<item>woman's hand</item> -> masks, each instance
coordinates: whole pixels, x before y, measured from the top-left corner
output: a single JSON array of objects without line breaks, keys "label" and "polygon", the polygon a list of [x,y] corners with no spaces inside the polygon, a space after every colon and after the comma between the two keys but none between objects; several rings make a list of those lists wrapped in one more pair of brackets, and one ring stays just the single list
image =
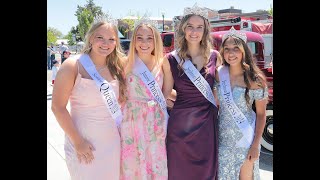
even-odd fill
[{"label": "woman's hand", "polygon": [[80,162],[85,162],[87,164],[91,163],[93,161],[94,157],[92,150],[93,151],[94,151],[94,147],[86,140],[84,138],[81,142],[77,143],[74,145],[77,155],[78,158]]},{"label": "woman's hand", "polygon": [[248,152],[247,159],[252,162],[253,162],[258,159],[259,159],[260,151],[258,147],[256,147],[252,146],[252,148],[251,146]]}]

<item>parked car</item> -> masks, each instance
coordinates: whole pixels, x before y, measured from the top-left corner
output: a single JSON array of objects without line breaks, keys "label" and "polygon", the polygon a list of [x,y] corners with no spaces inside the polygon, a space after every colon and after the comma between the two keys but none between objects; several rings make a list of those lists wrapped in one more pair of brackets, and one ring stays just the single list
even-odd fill
[{"label": "parked car", "polygon": [[131,40],[130,42],[130,39],[120,39],[120,46],[121,44],[123,51],[124,49],[125,54],[127,54],[129,50]]}]

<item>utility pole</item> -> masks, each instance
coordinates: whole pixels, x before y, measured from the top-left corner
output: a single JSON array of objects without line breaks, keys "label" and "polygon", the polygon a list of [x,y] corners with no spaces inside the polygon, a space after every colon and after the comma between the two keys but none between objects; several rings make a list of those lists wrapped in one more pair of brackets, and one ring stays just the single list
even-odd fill
[{"label": "utility pole", "polygon": [[163,25],[162,29],[164,32],[164,18],[165,12],[163,11],[161,11],[162,17],[163,18],[162,25]]}]

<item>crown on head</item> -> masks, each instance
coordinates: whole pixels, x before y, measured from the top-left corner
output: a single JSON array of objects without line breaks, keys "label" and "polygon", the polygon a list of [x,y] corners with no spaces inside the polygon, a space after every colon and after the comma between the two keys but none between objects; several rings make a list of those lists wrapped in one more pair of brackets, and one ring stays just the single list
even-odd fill
[{"label": "crown on head", "polygon": [[230,37],[234,37],[242,39],[246,44],[247,40],[246,34],[240,31],[235,30],[233,26],[232,27],[227,33],[225,33],[222,37],[222,43],[226,38]]},{"label": "crown on head", "polygon": [[199,7],[196,2],[191,8],[189,7],[184,8],[184,11],[183,16],[185,16],[191,14],[192,14],[204,17],[204,18],[208,19],[208,10],[205,8]]},{"label": "crown on head", "polygon": [[106,22],[113,25],[118,26],[118,20],[113,18],[112,17],[111,15],[107,14],[101,14],[103,15],[99,15],[95,17],[93,22],[94,24],[100,22]]},{"label": "crown on head", "polygon": [[158,26],[158,22],[154,20],[152,20],[148,17],[146,15],[142,16],[143,17],[137,19],[136,21],[135,19],[134,28],[135,28],[140,25],[143,24],[148,24],[152,26],[153,26],[156,30]]}]

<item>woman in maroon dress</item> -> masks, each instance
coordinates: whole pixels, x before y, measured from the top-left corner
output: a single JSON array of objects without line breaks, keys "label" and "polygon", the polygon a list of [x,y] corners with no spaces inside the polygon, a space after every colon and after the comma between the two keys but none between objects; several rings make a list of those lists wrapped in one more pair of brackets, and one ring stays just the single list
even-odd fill
[{"label": "woman in maroon dress", "polygon": [[[177,50],[167,54],[169,60],[173,78],[174,78],[174,88],[177,94],[175,103],[170,113],[170,117],[168,121],[167,146],[168,170],[169,180],[212,180],[217,179],[218,157],[217,120],[217,107],[212,102],[213,96],[211,96],[211,101],[200,92],[198,88],[211,93],[213,88],[216,64],[216,60],[218,56],[220,57],[219,53],[211,48],[210,28],[206,13],[204,9],[195,6],[184,10],[184,15],[181,20],[175,36],[177,44]],[[190,60],[193,63],[188,67],[195,66],[194,70],[203,78],[203,81],[207,83],[207,88],[203,88],[197,81],[193,83],[182,66],[185,63]]]}]

